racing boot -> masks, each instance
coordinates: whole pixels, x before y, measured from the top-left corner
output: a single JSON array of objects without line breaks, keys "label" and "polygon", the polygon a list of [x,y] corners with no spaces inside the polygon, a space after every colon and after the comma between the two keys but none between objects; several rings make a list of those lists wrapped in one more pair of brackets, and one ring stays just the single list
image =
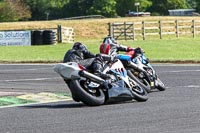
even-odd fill
[{"label": "racing boot", "polygon": [[102,62],[104,62],[102,57],[100,56],[101,55],[97,56],[92,65],[93,72],[95,75],[100,77],[105,80],[105,81],[103,85],[107,91],[108,88],[109,90],[110,82],[107,81],[111,78],[110,77],[109,74],[105,74],[103,73],[104,63]]}]

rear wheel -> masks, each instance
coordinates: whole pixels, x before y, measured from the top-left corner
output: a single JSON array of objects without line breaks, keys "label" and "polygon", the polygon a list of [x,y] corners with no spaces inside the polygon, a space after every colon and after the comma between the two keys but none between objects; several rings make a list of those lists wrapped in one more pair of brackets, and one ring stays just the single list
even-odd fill
[{"label": "rear wheel", "polygon": [[76,96],[76,91],[75,91],[72,89],[70,88],[74,88],[70,86],[70,84],[71,80],[66,80],[64,79],[65,82],[69,89],[71,93],[72,99],[77,102],[80,102],[79,98]]},{"label": "rear wheel", "polygon": [[85,104],[91,106],[98,106],[104,104],[105,100],[105,96],[102,90],[100,89],[94,89],[90,90],[87,86],[87,84],[85,80],[81,80],[77,79],[70,82],[70,84],[71,90],[72,88],[74,93],[75,91],[76,95],[76,99],[77,98]]}]

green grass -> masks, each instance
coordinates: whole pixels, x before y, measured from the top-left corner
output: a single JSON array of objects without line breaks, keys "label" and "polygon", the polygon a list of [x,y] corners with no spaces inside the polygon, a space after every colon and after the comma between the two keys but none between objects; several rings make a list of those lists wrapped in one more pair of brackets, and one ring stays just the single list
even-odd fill
[{"label": "green grass", "polygon": [[[130,41],[117,41],[122,44],[133,47],[139,47],[143,48],[148,58],[153,61],[189,61],[200,62],[200,38],[192,38],[186,37],[188,38],[182,38],[164,39],[160,40],[160,39],[147,40],[143,41],[144,40]],[[56,44],[58,45],[54,45],[32,46],[4,46],[0,47],[1,54],[0,59],[1,62],[58,62],[62,61],[64,55],[67,50],[71,48],[72,44]],[[99,45],[101,44],[102,40],[102,39],[91,40],[87,40],[85,39],[80,41],[84,43],[87,45],[88,49],[95,53],[99,53]]]},{"label": "green grass", "polygon": [[59,44],[57,45],[52,45],[34,46],[12,46],[0,47],[1,54],[0,59],[2,61],[7,62],[25,62],[29,61],[32,62],[49,61],[57,61],[62,59],[63,55],[64,54],[66,50],[70,48],[70,45],[68,44]]},{"label": "green grass", "polygon": [[163,40],[158,40],[146,41],[140,45],[146,52],[146,54],[151,60],[158,61],[196,61],[194,62],[200,61],[200,39],[187,38],[183,38],[181,39]]},{"label": "green grass", "polygon": [[[59,25],[69,27],[73,27],[75,30],[75,40],[80,41],[87,44],[89,50],[95,53],[99,53],[99,46],[103,40],[102,38],[108,35],[108,23],[121,22],[131,22],[152,21],[165,20],[163,21],[170,20],[200,20],[200,17],[166,17],[159,16],[155,17],[133,17],[115,18],[97,19],[77,20],[73,20],[65,21],[67,20],[44,21],[40,21],[14,22],[0,23],[0,30],[32,29],[44,29],[55,28]],[[197,38],[188,37],[184,38],[182,37],[178,39],[174,37],[176,35],[171,36],[165,35],[161,41],[157,35],[152,37],[148,36],[144,42],[141,36],[138,36],[137,41],[119,41],[119,42],[128,46],[134,47],[138,47],[138,46],[142,47],[145,51],[147,56],[150,60],[157,61],[191,61],[200,62],[200,34]],[[71,48],[72,44],[56,44],[58,45],[32,46],[0,46],[0,62],[58,62],[62,61],[64,55],[67,50]]]}]

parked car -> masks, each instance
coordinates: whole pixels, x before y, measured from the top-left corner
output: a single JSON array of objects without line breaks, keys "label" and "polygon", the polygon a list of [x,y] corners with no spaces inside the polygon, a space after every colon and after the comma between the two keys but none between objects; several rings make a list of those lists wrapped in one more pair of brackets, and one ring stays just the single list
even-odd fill
[{"label": "parked car", "polygon": [[129,17],[143,16],[150,16],[150,12],[138,12],[130,11],[125,15]]}]

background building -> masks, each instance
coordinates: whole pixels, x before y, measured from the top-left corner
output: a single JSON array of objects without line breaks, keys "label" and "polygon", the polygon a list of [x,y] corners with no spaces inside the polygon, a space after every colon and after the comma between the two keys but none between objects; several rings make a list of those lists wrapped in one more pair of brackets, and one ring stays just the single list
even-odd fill
[{"label": "background building", "polygon": [[193,16],[196,10],[194,9],[176,9],[172,10],[167,10],[169,11],[169,15],[172,16]]}]

